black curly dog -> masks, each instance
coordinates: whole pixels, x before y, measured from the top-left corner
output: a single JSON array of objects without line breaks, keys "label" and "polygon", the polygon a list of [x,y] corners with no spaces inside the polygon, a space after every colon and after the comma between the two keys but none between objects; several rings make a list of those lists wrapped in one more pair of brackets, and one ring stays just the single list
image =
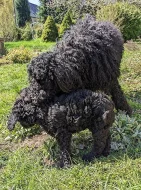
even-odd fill
[{"label": "black curly dog", "polygon": [[96,21],[92,16],[88,15],[86,18],[78,22],[76,25],[72,26],[71,30],[66,33],[61,41],[57,43],[56,47],[54,48],[53,52],[44,53],[33,59],[29,65],[28,69],[30,84],[46,92],[46,97],[54,99],[54,96],[80,89],[88,89],[94,91],[99,90],[103,91],[107,94],[111,95],[114,103],[117,110],[124,110],[130,115],[132,111],[127,102],[122,91],[118,81],[118,77],[120,76],[120,64],[123,52],[123,39],[119,30],[115,28],[115,26],[108,22],[100,22]]},{"label": "black curly dog", "polygon": [[38,124],[43,127],[46,132],[53,137],[55,137],[59,145],[60,149],[60,156],[59,167],[66,167],[71,164],[70,153],[71,155],[70,147],[72,134],[86,129],[87,128],[92,132],[93,138],[93,146],[91,152],[83,157],[84,160],[91,161],[94,157],[98,157],[102,155],[107,156],[110,151],[110,134],[109,129],[112,125],[114,121],[114,105],[112,101],[108,97],[108,96],[102,93],[95,93],[89,90],[79,90],[65,95],[65,94],[55,98],[54,102],[49,104],[49,101],[41,101],[40,104],[36,105],[37,101],[37,94],[40,94],[40,96],[43,96],[43,91],[39,91],[36,95],[35,90],[32,94],[33,90],[31,86],[22,90],[19,97],[16,101],[13,107],[12,112],[9,118],[8,125],[8,130],[13,130],[15,126],[16,122],[20,122],[21,125],[26,128]]}]

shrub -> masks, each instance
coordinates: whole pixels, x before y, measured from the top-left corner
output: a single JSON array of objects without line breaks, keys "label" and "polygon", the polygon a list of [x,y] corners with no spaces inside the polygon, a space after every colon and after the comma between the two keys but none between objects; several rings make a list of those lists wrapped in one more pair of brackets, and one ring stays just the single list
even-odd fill
[{"label": "shrub", "polygon": [[36,28],[35,31],[36,38],[40,38],[42,35],[42,33],[43,29],[41,28]]},{"label": "shrub", "polygon": [[6,64],[12,64],[13,62],[9,60],[7,60],[5,56],[4,57],[0,59],[0,66]]},{"label": "shrub", "polygon": [[60,37],[63,35],[66,30],[70,28],[70,26],[73,24],[70,14],[69,10],[64,17],[64,18],[60,26]]},{"label": "shrub", "polygon": [[99,10],[97,11],[96,18],[99,20],[105,20],[113,22],[121,31],[123,35],[125,41],[132,39],[137,39],[140,34],[141,36],[141,13],[139,8],[138,8],[134,5],[126,3],[117,3],[113,4],[110,4],[106,6],[104,6]]},{"label": "shrub", "polygon": [[27,23],[25,28],[23,29],[22,38],[21,36],[22,40],[28,41],[32,39],[32,30],[29,23]]},{"label": "shrub", "polygon": [[43,29],[43,25],[44,24],[40,23],[35,22],[37,23],[32,23],[32,27],[34,35],[34,38],[40,38],[42,34]]},{"label": "shrub", "polygon": [[10,50],[6,57],[6,59],[7,59],[13,62],[14,63],[26,63],[30,61],[33,55],[31,51],[29,49],[23,47],[12,49],[11,52]]},{"label": "shrub", "polygon": [[18,41],[22,39],[22,35],[23,31],[21,28],[16,27],[14,30],[14,39],[12,40],[17,41]]},{"label": "shrub", "polygon": [[54,21],[53,17],[49,16],[48,16],[46,21],[44,25],[44,27],[41,38],[42,38],[42,41],[46,42],[51,41],[55,41],[58,36],[58,32],[57,27]]},{"label": "shrub", "polygon": [[124,114],[118,113],[115,120],[114,125],[111,129],[112,137],[112,147],[110,147],[114,150],[125,149],[130,149],[132,147],[136,147],[137,149],[141,148],[141,125],[138,119],[136,118],[131,118],[128,116]]},{"label": "shrub", "polygon": [[58,32],[59,34],[60,32],[60,24],[56,24]]}]

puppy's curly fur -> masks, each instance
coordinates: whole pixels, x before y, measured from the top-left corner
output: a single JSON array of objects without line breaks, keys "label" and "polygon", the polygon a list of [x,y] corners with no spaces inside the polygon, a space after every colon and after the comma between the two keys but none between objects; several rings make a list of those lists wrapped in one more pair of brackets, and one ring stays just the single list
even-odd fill
[{"label": "puppy's curly fur", "polygon": [[102,155],[107,156],[110,150],[110,136],[109,129],[112,125],[114,121],[114,105],[112,101],[108,97],[108,96],[102,93],[95,93],[89,90],[79,90],[65,95],[65,94],[55,98],[54,102],[49,104],[49,102],[42,100],[40,104],[36,105],[37,101],[36,100],[38,94],[44,95],[43,91],[35,93],[31,87],[22,90],[19,97],[16,101],[13,107],[12,112],[9,118],[8,125],[8,130],[13,130],[15,126],[16,122],[20,122],[23,127],[30,127],[36,124],[41,125],[47,133],[56,138],[57,141],[60,147],[60,158],[59,167],[67,167],[71,163],[70,154],[71,154],[70,147],[72,134],[86,129],[87,128],[92,132],[93,138],[93,146],[91,152],[84,156],[83,159],[86,160],[91,161],[94,157],[98,157]]},{"label": "puppy's curly fur", "polygon": [[125,98],[120,86],[118,82],[118,78],[120,75],[120,64],[122,56],[123,50],[123,39],[119,30],[112,24],[108,22],[100,22],[96,21],[92,16],[88,15],[86,18],[78,22],[76,25],[72,26],[71,30],[66,33],[60,42],[58,42],[56,46],[52,52],[44,53],[33,59],[29,65],[28,68],[30,83],[34,85],[37,85],[39,89],[44,89],[48,97],[53,97],[57,95],[70,92],[74,90],[83,89],[89,89],[93,91],[98,90],[104,91],[106,94],[110,94],[117,110],[121,109],[126,111],[130,116],[131,110]]}]

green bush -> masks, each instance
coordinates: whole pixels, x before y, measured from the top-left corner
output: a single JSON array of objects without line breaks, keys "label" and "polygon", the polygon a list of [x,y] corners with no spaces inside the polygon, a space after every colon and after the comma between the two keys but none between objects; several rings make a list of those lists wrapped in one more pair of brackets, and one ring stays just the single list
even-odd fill
[{"label": "green bush", "polygon": [[11,61],[6,59],[5,55],[4,57],[0,59],[0,66],[6,64],[10,64],[14,62]]},{"label": "green bush", "polygon": [[134,5],[127,3],[116,3],[114,4],[110,4],[106,6],[104,6],[99,10],[97,11],[96,18],[99,20],[110,21],[114,23],[121,31],[123,35],[125,41],[132,39],[137,39],[141,34],[141,12],[139,8],[138,8]]},{"label": "green bush", "polygon": [[30,61],[33,56],[32,52],[28,49],[23,47],[18,48],[12,49],[11,52],[10,50],[6,57],[6,59],[12,61],[14,63],[26,63]]},{"label": "green bush", "polygon": [[141,147],[141,125],[140,121],[136,118],[131,118],[128,116],[124,114],[118,113],[116,116],[115,120],[114,125],[111,129],[112,139],[112,149],[115,150],[124,149],[122,150],[130,149],[130,147],[136,147],[136,149],[140,149]]},{"label": "green bush", "polygon": [[35,39],[40,38],[41,38],[42,33],[43,29],[43,24],[41,23],[33,23],[32,26],[34,33],[34,38],[37,38]]},{"label": "green bush", "polygon": [[70,14],[69,10],[64,17],[64,18],[60,26],[60,32],[59,30],[60,34],[59,33],[60,37],[63,35],[66,30],[70,28],[70,26],[73,24]]},{"label": "green bush", "polygon": [[18,41],[22,39],[23,30],[20,28],[16,27],[14,30],[14,41]]},{"label": "green bush", "polygon": [[22,38],[21,36],[22,40],[28,41],[32,39],[32,30],[30,24],[31,23],[27,23],[25,28],[23,29]]},{"label": "green bush", "polygon": [[49,16],[48,15],[46,22],[45,21],[44,27],[41,38],[42,38],[42,41],[47,42],[51,41],[55,41],[58,36],[58,32],[57,27],[54,21],[53,17]]},{"label": "green bush", "polygon": [[41,28],[36,28],[35,31],[36,38],[40,38],[42,35],[42,33],[43,29]]},{"label": "green bush", "polygon": [[60,32],[60,25],[62,24],[56,24],[58,32],[59,35]]}]

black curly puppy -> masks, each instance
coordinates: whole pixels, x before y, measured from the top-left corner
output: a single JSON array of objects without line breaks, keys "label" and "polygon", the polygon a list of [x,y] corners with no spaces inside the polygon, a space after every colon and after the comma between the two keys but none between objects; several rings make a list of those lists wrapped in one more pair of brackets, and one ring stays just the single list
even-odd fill
[{"label": "black curly puppy", "polygon": [[44,53],[40,55],[32,60],[28,67],[29,78],[32,85],[38,85],[39,89],[45,90],[48,97],[53,97],[60,94],[67,93],[75,90],[82,89],[88,89],[94,91],[99,90],[103,91],[107,94],[110,94],[117,110],[121,109],[126,111],[130,115],[132,111],[127,102],[122,91],[118,81],[118,77],[120,76],[120,64],[122,56],[123,50],[123,39],[119,30],[112,24],[108,22],[100,22],[96,21],[92,16],[86,16],[86,18],[80,21],[75,25],[71,27],[70,31],[66,32],[62,40],[58,42],[53,52]]},{"label": "black curly puppy", "polygon": [[[107,156],[110,150],[110,136],[109,129],[112,125],[114,121],[114,105],[112,101],[108,97],[108,96],[102,93],[95,93],[91,91],[87,90],[80,90],[64,95],[59,96],[61,97],[56,97],[54,102],[50,104],[46,101],[42,101],[37,107],[36,93],[32,94],[30,88],[25,88],[21,93],[19,98],[16,101],[13,107],[12,112],[9,118],[8,125],[8,129],[13,131],[16,122],[20,122],[23,127],[30,127],[36,124],[41,125],[47,133],[56,138],[57,141],[60,147],[60,159],[59,166],[62,167],[67,166],[71,163],[70,154],[71,153],[70,148],[72,134],[86,129],[87,128],[92,132],[93,138],[93,146],[91,152],[83,157],[84,160],[91,161],[94,157],[98,157],[102,155]],[[37,93],[43,95],[43,91]]]}]

